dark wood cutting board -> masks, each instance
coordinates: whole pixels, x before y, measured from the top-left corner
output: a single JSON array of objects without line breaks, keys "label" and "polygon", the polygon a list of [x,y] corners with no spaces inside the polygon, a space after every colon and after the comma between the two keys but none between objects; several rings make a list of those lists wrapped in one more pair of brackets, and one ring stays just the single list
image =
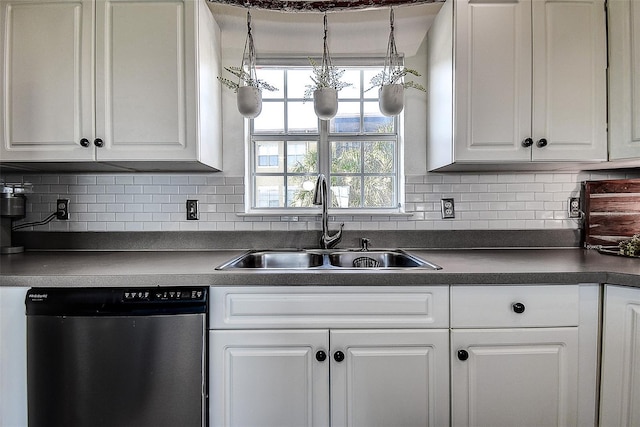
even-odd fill
[{"label": "dark wood cutting board", "polygon": [[582,199],[584,203],[585,224],[584,233],[584,246],[597,245],[612,246],[617,244],[621,241],[627,239],[640,232],[640,179],[624,179],[622,180],[588,181],[583,183],[583,190]]}]

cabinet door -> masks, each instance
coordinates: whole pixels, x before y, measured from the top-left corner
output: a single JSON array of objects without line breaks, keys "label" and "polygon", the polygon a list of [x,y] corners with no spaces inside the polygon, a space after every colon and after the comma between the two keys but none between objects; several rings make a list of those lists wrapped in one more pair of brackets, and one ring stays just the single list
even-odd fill
[{"label": "cabinet door", "polygon": [[81,138],[91,139],[93,134],[93,91],[92,86],[94,1],[9,0],[0,2],[0,31],[3,35],[0,48],[0,64],[2,68],[0,88],[0,152],[2,160],[39,161],[70,160],[94,160],[94,149],[81,146]]},{"label": "cabinet door", "polygon": [[196,2],[175,0],[144,0],[138,1],[98,0],[96,29],[96,136],[104,141],[105,146],[97,151],[98,161],[115,160],[130,161],[147,160],[192,160],[196,158],[195,137],[195,118],[194,77],[195,73],[194,22]]},{"label": "cabinet door", "polygon": [[531,148],[522,147],[521,141],[531,136],[531,75],[532,71],[531,32],[531,0],[502,1],[498,0],[455,1],[454,15],[456,19],[455,31],[456,49],[455,66],[456,110],[455,129],[455,161],[529,161],[531,157]]},{"label": "cabinet door", "polygon": [[600,425],[609,427],[618,426],[640,426],[640,289],[611,286],[606,286],[603,337],[603,350],[601,378],[601,390]]},{"label": "cabinet door", "polygon": [[[449,426],[448,330],[355,330],[331,331],[331,427],[417,426]],[[344,353],[344,360],[336,359],[336,352]]]},{"label": "cabinet door", "polygon": [[[532,9],[533,29],[533,145],[532,160],[563,160],[570,161],[607,159],[606,75],[606,38],[604,0],[534,0]],[[548,141],[546,147],[537,147],[538,141],[544,138]]]},{"label": "cabinet door", "polygon": [[[557,328],[505,329],[452,330],[451,339],[452,361],[451,365],[452,411],[452,426],[486,426],[491,427],[508,426],[576,426],[578,417],[577,403],[578,389],[578,328]],[[460,350],[467,353],[459,355]]]},{"label": "cabinet door", "polygon": [[256,331],[248,330],[228,331],[212,330],[210,334],[210,414],[210,425],[230,427],[298,427],[309,426],[320,427],[329,425],[329,359],[319,360],[315,354],[320,350],[328,352],[329,335],[327,330],[272,330]]},{"label": "cabinet door", "polygon": [[608,2],[609,36],[609,141],[610,148],[609,152],[610,160],[640,158],[640,2],[636,0],[613,0]]}]

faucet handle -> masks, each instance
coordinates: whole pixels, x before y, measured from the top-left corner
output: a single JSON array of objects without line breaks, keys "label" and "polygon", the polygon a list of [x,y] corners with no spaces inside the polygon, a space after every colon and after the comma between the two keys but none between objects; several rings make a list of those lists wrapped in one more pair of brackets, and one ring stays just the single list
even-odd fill
[{"label": "faucet handle", "polygon": [[370,239],[368,238],[362,238],[360,239],[361,245],[361,251],[368,251],[369,249]]}]

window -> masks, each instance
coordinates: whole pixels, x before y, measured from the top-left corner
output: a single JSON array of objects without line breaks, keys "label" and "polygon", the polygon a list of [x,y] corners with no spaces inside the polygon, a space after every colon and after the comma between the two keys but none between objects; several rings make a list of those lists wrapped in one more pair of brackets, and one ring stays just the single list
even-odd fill
[{"label": "window", "polygon": [[250,122],[250,169],[248,173],[250,210],[304,210],[312,207],[314,185],[318,174],[323,173],[328,177],[332,208],[352,211],[395,210],[400,206],[400,152],[399,119],[381,115],[378,107],[377,88],[369,90],[371,77],[381,71],[381,65],[338,66],[345,69],[344,80],[354,85],[339,92],[339,106],[337,115],[329,121],[318,120],[313,110],[313,100],[304,100],[305,86],[310,83],[311,68],[305,60],[284,65],[262,65],[258,71],[260,77],[279,89],[273,92],[263,91],[263,112]]}]

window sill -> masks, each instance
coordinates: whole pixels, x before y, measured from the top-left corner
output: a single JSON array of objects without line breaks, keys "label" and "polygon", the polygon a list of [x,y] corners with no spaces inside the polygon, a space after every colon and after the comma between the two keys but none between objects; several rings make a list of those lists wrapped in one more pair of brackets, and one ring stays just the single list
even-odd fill
[{"label": "window sill", "polygon": [[[330,217],[351,217],[355,218],[362,217],[395,217],[399,218],[404,217],[411,217],[414,213],[408,213],[397,209],[381,210],[369,210],[347,211],[338,211],[329,209],[328,213]],[[249,212],[235,214],[240,217],[273,217],[290,218],[295,221],[299,217],[317,217],[321,215],[319,207],[317,211],[278,210],[253,210]]]}]

